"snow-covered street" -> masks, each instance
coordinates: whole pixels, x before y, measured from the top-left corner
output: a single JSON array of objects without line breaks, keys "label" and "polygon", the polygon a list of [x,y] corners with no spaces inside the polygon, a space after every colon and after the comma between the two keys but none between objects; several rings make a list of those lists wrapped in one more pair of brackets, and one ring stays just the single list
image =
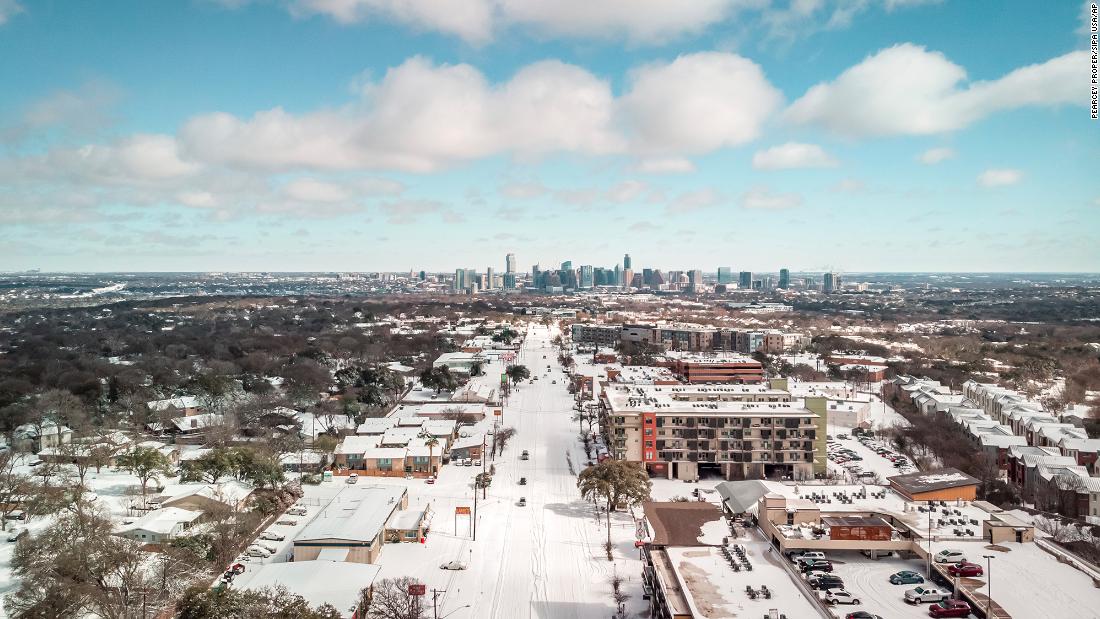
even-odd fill
[{"label": "snow-covered street", "polygon": [[[595,509],[579,497],[575,478],[587,462],[572,417],[573,396],[568,393],[566,378],[557,361],[558,351],[550,342],[557,329],[533,323],[515,362],[527,366],[538,381],[525,381],[515,388],[505,404],[502,425],[518,430],[503,454],[487,462],[497,468],[486,498],[477,500],[477,541],[471,540],[470,516],[455,515],[455,507],[473,507],[473,477],[481,468],[444,465],[434,485],[418,479],[364,478],[360,484],[401,484],[409,487],[410,508],[430,503],[434,516],[426,544],[387,544],[382,550],[380,579],[412,576],[427,585],[426,605],[432,604],[432,589],[438,590],[438,615],[462,619],[559,618],[563,619],[606,618],[615,611],[608,579],[617,568],[633,598],[629,608],[642,610],[640,571],[642,567],[633,544],[635,528],[629,513],[612,514],[615,562],[607,561],[603,546],[607,536],[605,520],[597,520]],[[440,564],[454,560],[466,562],[469,569],[457,571],[440,570]],[[485,367],[487,377],[498,376],[504,369],[497,363]],[[340,481],[306,489],[308,496]],[[531,452],[529,461],[519,458],[523,450]],[[526,506],[519,506],[519,498],[526,497]],[[527,485],[518,483],[525,476]]]}]

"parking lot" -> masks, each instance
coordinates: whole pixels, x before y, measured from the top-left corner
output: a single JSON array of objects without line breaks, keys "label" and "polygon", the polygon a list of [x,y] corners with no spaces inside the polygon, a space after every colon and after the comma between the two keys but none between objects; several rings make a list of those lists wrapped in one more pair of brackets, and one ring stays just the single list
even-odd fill
[{"label": "parking lot", "polygon": [[904,601],[904,594],[906,590],[919,586],[940,587],[934,583],[914,584],[891,584],[889,579],[892,574],[902,571],[912,571],[924,575],[926,568],[925,562],[917,559],[904,560],[894,556],[871,559],[857,552],[826,553],[834,568],[833,573],[843,579],[845,588],[862,602],[859,606],[840,606],[835,609],[838,616],[843,617],[853,609],[864,610],[879,615],[885,619],[895,619],[927,617],[929,604],[910,604]]},{"label": "parking lot", "polygon": [[885,439],[873,438],[862,438],[849,434],[846,428],[832,427],[827,445],[828,464],[830,471],[840,474],[849,482],[885,483],[889,476],[913,472],[917,470],[908,459],[892,450]]}]

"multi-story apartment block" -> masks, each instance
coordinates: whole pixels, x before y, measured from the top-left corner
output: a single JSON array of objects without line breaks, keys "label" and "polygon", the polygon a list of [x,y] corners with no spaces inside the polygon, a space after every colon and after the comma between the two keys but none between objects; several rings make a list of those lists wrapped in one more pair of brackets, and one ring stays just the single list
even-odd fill
[{"label": "multi-story apartment block", "polygon": [[604,386],[600,402],[610,448],[614,457],[644,464],[650,475],[689,480],[698,479],[701,474],[716,473],[727,479],[764,478],[808,479],[823,471],[825,431],[824,398],[813,403],[823,411],[819,414],[810,409],[810,399],[795,402],[790,393],[764,385],[728,386],[676,386],[609,383]]},{"label": "multi-story apartment block", "polygon": [[685,382],[697,384],[701,383],[708,384],[725,383],[750,384],[761,383],[764,379],[764,368],[761,363],[747,356],[725,354],[680,352],[672,352],[666,353],[664,365],[683,378]]},{"label": "multi-story apartment block", "polygon": [[613,347],[620,343],[623,327],[619,325],[605,324],[594,324],[578,323],[571,326],[571,334],[573,343],[589,343],[600,346]]}]

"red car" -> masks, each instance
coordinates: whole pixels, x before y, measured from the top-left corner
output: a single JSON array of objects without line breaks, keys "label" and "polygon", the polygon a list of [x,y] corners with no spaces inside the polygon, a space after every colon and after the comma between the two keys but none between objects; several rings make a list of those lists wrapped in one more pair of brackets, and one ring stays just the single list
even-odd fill
[{"label": "red car", "polygon": [[971,577],[983,575],[983,570],[981,566],[977,564],[968,562],[959,562],[948,567],[948,571],[952,576]]},{"label": "red car", "polygon": [[929,616],[937,618],[955,617],[960,618],[966,618],[971,614],[972,610],[970,605],[966,601],[960,600],[945,600],[945,601],[933,604],[929,608]]}]

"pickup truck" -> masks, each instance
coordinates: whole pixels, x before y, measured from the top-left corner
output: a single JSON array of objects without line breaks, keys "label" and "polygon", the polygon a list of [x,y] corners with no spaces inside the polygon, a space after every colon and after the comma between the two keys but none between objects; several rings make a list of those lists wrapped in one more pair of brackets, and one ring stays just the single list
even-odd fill
[{"label": "pickup truck", "polygon": [[947,600],[951,596],[945,591],[940,589],[929,587],[918,587],[907,590],[904,594],[904,598],[906,602],[913,604],[936,602],[941,602]]}]

